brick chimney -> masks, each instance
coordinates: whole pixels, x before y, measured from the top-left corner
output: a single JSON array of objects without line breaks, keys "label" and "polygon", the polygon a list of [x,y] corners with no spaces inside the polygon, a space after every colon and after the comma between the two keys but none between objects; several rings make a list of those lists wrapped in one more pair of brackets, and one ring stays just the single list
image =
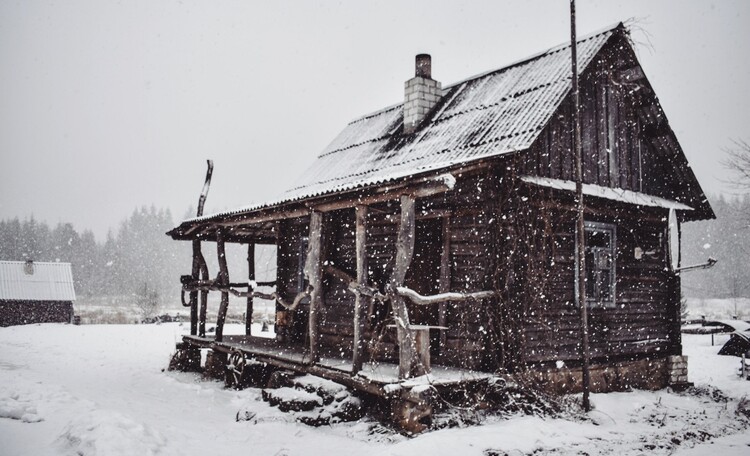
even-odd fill
[{"label": "brick chimney", "polygon": [[431,56],[428,54],[420,54],[416,56],[416,66],[415,77],[405,82],[405,99],[403,108],[404,126],[404,133],[407,134],[414,132],[431,109],[439,102],[442,93],[441,84],[431,78]]}]

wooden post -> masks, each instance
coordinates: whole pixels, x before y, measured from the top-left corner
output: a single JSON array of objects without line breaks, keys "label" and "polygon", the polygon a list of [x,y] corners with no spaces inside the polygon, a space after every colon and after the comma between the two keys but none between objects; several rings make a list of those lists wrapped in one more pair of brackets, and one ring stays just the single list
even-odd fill
[{"label": "wooden post", "polygon": [[248,245],[248,255],[247,259],[248,265],[248,294],[246,304],[246,322],[245,327],[246,335],[251,336],[252,330],[251,332],[253,309],[253,296],[251,292],[255,290],[250,286],[250,282],[255,281],[255,244],[251,241]]},{"label": "wooden post", "polygon": [[393,272],[389,282],[389,288],[388,293],[396,325],[399,348],[399,379],[423,375],[425,372],[417,357],[415,341],[412,333],[409,329],[410,323],[405,300],[396,292],[397,288],[403,285],[407,271],[411,262],[414,249],[415,225],[415,204],[414,197],[410,195],[401,195],[401,214],[399,230],[397,239],[395,264]]},{"label": "wooden post", "polygon": [[573,138],[576,174],[577,230],[577,249],[578,253],[577,270],[578,290],[577,297],[581,318],[581,344],[582,366],[582,386],[583,392],[582,405],[586,413],[590,411],[589,391],[590,393],[589,352],[589,340],[587,308],[585,287],[585,239],[584,206],[582,187],[583,183],[581,139],[579,91],[577,63],[576,19],[575,8],[575,0],[570,0],[571,40],[572,86],[573,110]]},{"label": "wooden post", "polygon": [[309,324],[310,362],[315,363],[319,361],[319,313],[322,307],[322,301],[323,289],[322,284],[323,272],[322,268],[324,239],[323,238],[323,213],[313,210],[310,215],[309,238],[307,255],[304,272],[309,284],[312,288],[309,312]]},{"label": "wooden post", "polygon": [[[365,325],[367,320],[367,314],[369,307],[370,299],[361,293],[357,293],[355,302],[354,315],[354,332],[353,355],[353,362],[352,373],[355,374],[361,370],[363,362]],[[356,250],[357,284],[361,287],[366,287],[368,284],[368,270],[366,246],[366,222],[368,207],[363,205],[357,205],[355,211],[355,216],[356,230],[355,234],[356,244]]]},{"label": "wooden post", "polygon": [[[199,330],[199,337],[205,337],[206,333],[207,304],[208,300],[208,290],[202,290],[200,293],[200,297]],[[201,280],[207,281],[210,280],[208,269],[203,255],[199,251],[200,261],[200,274]]]},{"label": "wooden post", "polygon": [[[442,245],[440,269],[439,288],[439,293],[446,293],[450,291],[451,274],[450,255],[451,242],[450,241],[450,216],[442,217]],[[447,321],[447,302],[440,302],[438,310],[438,325],[445,328]],[[440,329],[440,349],[441,355],[446,345],[447,331]]]},{"label": "wooden post", "polygon": [[[189,293],[190,313],[190,334],[194,335],[198,334],[198,291],[192,291]],[[199,258],[201,251],[201,240],[192,240],[192,253],[193,257],[191,275],[192,281],[198,281],[200,277],[200,265]]]},{"label": "wooden post", "polygon": [[224,234],[222,230],[217,231],[217,254],[219,266],[219,274],[217,283],[224,288],[221,292],[221,303],[218,313],[215,338],[215,342],[221,342],[223,339],[223,329],[228,309],[229,293],[226,289],[229,287],[229,277],[225,249]]}]

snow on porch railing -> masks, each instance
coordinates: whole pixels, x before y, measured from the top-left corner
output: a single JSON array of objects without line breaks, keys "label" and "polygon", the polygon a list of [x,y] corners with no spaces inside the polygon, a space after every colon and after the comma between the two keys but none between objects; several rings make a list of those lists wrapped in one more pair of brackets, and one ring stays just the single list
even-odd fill
[{"label": "snow on porch railing", "polygon": [[[182,300],[184,305],[184,298],[185,292],[196,291],[213,291],[228,292],[237,297],[253,297],[277,302],[281,306],[288,310],[295,310],[304,299],[310,296],[313,287],[308,285],[305,290],[297,294],[291,303],[287,302],[277,292],[265,293],[252,290],[259,286],[274,286],[277,282],[258,282],[251,284],[231,284],[227,286],[218,285],[213,279],[208,281],[193,281],[183,284],[182,293]],[[249,291],[242,291],[235,289],[238,287],[247,287]]]},{"label": "snow on porch railing", "polygon": [[428,305],[451,301],[463,301],[472,300],[470,301],[481,300],[491,298],[498,295],[495,291],[481,291],[468,293],[454,292],[447,292],[428,296],[424,296],[407,287],[397,287],[396,292],[401,296],[410,299],[414,304],[423,305]]}]

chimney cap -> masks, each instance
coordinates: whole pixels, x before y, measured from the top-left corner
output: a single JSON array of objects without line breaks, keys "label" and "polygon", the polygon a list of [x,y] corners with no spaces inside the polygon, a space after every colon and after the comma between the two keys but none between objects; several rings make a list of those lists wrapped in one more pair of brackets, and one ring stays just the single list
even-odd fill
[{"label": "chimney cap", "polygon": [[416,55],[415,62],[415,77],[421,77],[431,79],[431,55],[424,53]]}]

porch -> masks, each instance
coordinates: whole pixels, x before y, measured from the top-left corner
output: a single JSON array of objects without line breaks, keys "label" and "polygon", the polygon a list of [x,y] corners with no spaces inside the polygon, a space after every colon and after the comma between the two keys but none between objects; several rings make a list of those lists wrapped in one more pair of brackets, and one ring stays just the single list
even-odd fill
[{"label": "porch", "polygon": [[316,362],[312,362],[309,347],[297,343],[281,342],[271,338],[243,335],[225,335],[220,342],[213,337],[203,337],[195,335],[185,335],[178,348],[185,351],[207,349],[226,358],[227,376],[236,375],[241,378],[245,367],[253,362],[263,363],[276,369],[293,371],[298,374],[310,374],[336,382],[359,391],[381,397],[387,397],[396,391],[407,390],[420,386],[431,386],[438,389],[459,385],[465,385],[488,380],[493,374],[455,367],[436,365],[430,366],[428,374],[407,379],[399,378],[399,363],[376,361],[363,362],[362,367],[356,372],[352,360],[339,357],[321,355]]}]

